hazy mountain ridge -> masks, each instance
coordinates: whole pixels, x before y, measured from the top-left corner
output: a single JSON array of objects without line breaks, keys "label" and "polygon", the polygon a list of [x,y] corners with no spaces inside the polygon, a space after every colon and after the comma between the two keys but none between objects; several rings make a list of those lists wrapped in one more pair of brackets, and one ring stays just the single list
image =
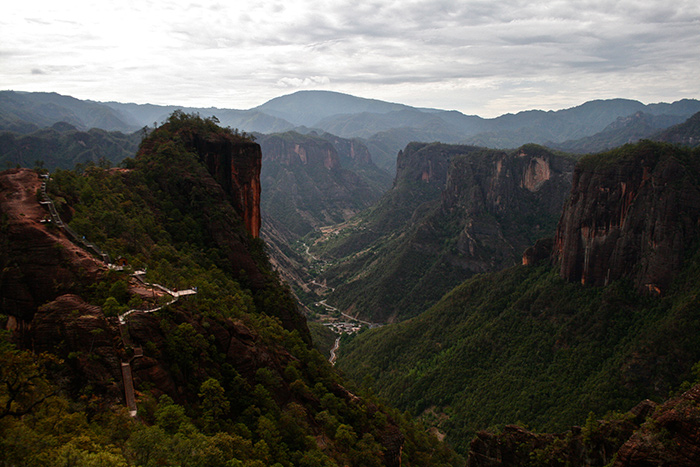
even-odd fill
[{"label": "hazy mountain ridge", "polygon": [[177,106],[173,105],[165,106],[146,104],[123,104],[109,101],[106,105],[126,115],[131,119],[138,121],[140,126],[156,126],[162,123],[174,110],[181,110],[187,113],[196,113],[206,117],[216,117],[222,126],[236,128],[242,131],[265,133],[287,131],[292,129],[296,126],[284,120],[255,110],[243,110],[216,108],[201,108]]},{"label": "hazy mountain ridge", "polygon": [[653,139],[666,142],[685,145],[691,147],[697,147],[700,143],[700,112],[695,114],[686,121],[682,123],[669,128],[654,135]]},{"label": "hazy mountain ridge", "polygon": [[640,111],[630,116],[620,117],[599,133],[576,140],[572,140],[559,143],[549,142],[545,145],[553,148],[568,152],[582,154],[600,152],[647,138],[656,139],[660,130],[685,122],[685,117],[665,114],[655,115]]},{"label": "hazy mountain ridge", "polygon": [[0,167],[33,167],[38,164],[50,170],[61,168],[65,169],[72,168],[77,164],[102,163],[117,165],[126,158],[134,156],[143,135],[139,132],[128,134],[114,131],[110,132],[97,128],[93,128],[88,131],[80,131],[70,124],[63,122],[58,122],[49,127],[40,129],[26,134],[9,131],[0,131]]},{"label": "hazy mountain ridge", "polygon": [[101,103],[80,100],[69,96],[65,96],[55,93],[34,93],[7,91],[0,91],[0,129],[17,131],[24,126],[32,131],[41,128],[50,126],[61,121],[69,123],[81,130],[87,130],[93,128],[98,128],[110,131],[133,132],[142,126],[135,121]]},{"label": "hazy mountain ridge", "polygon": [[[379,166],[393,173],[396,153],[411,141],[418,140],[468,144],[497,148],[514,148],[529,143],[544,144],[548,142],[556,143],[588,137],[600,132],[621,117],[627,117],[641,111],[657,116],[668,115],[686,119],[700,110],[700,100],[685,99],[672,103],[643,104],[637,101],[626,99],[595,100],[571,108],[554,111],[530,110],[487,119],[454,111],[418,108],[327,91],[301,91],[273,99],[257,107],[247,110],[107,103],[86,102],[79,106],[74,98],[43,93],[16,93],[4,91],[0,104],[1,128],[19,130],[29,125],[48,126],[65,117],[69,123],[129,131],[163,121],[173,110],[179,109],[204,116],[216,116],[223,125],[249,132],[271,133],[297,129],[304,133],[315,127],[346,138],[359,137],[366,139],[373,156]],[[18,94],[31,95],[32,106],[46,105],[44,116],[18,111],[14,102]],[[22,101],[29,106],[26,95]]]},{"label": "hazy mountain ridge", "polygon": [[334,115],[365,113],[381,114],[399,110],[407,110],[412,108],[402,104],[391,103],[374,99],[367,99],[341,93],[326,91],[299,91],[291,94],[275,98],[251,110],[259,110],[289,121],[301,126],[315,126],[319,121]]}]

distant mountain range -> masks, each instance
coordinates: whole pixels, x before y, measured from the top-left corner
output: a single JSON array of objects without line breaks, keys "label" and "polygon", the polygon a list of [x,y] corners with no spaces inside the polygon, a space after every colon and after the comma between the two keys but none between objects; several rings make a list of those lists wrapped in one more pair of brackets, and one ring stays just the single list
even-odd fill
[{"label": "distant mountain range", "polygon": [[57,168],[70,169],[79,164],[87,163],[117,165],[128,157],[133,157],[137,150],[142,136],[139,132],[128,134],[95,128],[82,132],[69,123],[57,122],[50,127],[39,129],[29,134],[25,134],[9,131],[0,131],[0,168],[27,167],[31,168],[37,166],[53,171]]},{"label": "distant mountain range", "polygon": [[[413,141],[468,144],[496,148],[514,148],[529,143],[566,147],[569,141],[579,141],[610,129],[610,125],[641,112],[653,120],[652,129],[658,131],[682,122],[700,110],[700,100],[686,99],[671,103],[644,104],[638,101],[626,99],[595,100],[567,109],[556,111],[531,110],[488,119],[455,111],[420,108],[326,91],[302,91],[275,98],[257,107],[246,110],[153,105],[84,101],[54,93],[34,93],[2,91],[0,95],[0,129],[26,133],[64,121],[81,130],[99,128],[109,131],[133,132],[145,126],[152,126],[163,121],[176,109],[206,117],[215,115],[222,125],[248,132],[275,133],[293,130],[302,133],[319,130],[344,138],[361,138],[368,148],[376,165],[393,175],[398,151]],[[572,145],[584,151],[588,146],[582,143]]]}]

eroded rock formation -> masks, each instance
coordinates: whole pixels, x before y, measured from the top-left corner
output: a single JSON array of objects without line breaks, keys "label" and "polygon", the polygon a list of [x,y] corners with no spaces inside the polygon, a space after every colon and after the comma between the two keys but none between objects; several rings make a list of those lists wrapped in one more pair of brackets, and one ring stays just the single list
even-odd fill
[{"label": "eroded rock formation", "polygon": [[284,135],[274,135],[264,138],[263,143],[265,150],[265,156],[266,160],[273,161],[287,166],[299,164],[304,165],[310,165],[324,168],[327,170],[334,170],[339,168],[340,164],[337,151],[331,143],[326,141],[293,133],[289,133]]},{"label": "eroded rock formation", "polygon": [[473,270],[481,272],[509,266],[518,261],[526,248],[539,238],[550,235],[570,187],[574,164],[573,160],[558,156],[539,146],[529,145],[519,149],[515,154],[501,151],[485,150],[453,159],[447,174],[446,186],[442,196],[442,207],[445,212],[458,214],[465,219],[457,244],[459,250],[465,258],[485,262],[480,268],[472,266]]},{"label": "eroded rock formation", "polygon": [[254,237],[259,237],[261,224],[260,199],[261,192],[260,177],[262,154],[260,146],[255,142],[234,141],[224,136],[215,137],[210,134],[205,138],[196,133],[189,135],[190,140],[184,142],[193,147],[212,175],[228,195],[231,203],[238,213],[243,219],[247,230]]},{"label": "eroded rock formation", "polygon": [[700,219],[700,190],[698,186],[698,164],[686,150],[649,142],[645,142],[602,155],[585,158],[579,163],[574,174],[571,196],[566,204],[556,233],[554,255],[559,262],[561,276],[567,280],[601,286],[621,278],[631,278],[638,290],[658,294],[667,290],[674,275],[680,268],[686,250],[698,237],[698,223]]},{"label": "eroded rock formation", "polygon": [[613,467],[636,467],[659,466],[690,467],[700,465],[700,385],[697,385],[680,396],[670,400],[658,408],[651,416],[624,444],[619,450]]}]

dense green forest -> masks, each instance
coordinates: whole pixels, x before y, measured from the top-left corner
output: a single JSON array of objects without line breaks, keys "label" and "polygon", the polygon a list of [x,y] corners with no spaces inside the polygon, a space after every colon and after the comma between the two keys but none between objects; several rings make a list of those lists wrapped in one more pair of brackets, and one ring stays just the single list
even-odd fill
[{"label": "dense green forest", "polygon": [[[162,366],[178,389],[172,394],[146,380],[139,380],[138,419],[130,418],[121,400],[113,400],[99,382],[75,385],[77,362],[100,358],[57,346],[55,354],[34,354],[16,347],[6,332],[0,341],[3,364],[0,373],[0,460],[7,465],[82,465],[283,466],[386,465],[388,453],[400,454],[402,465],[461,465],[460,458],[406,415],[388,407],[366,393],[353,394],[323,356],[311,347],[305,322],[288,318],[299,313],[288,289],[282,286],[268,263],[263,242],[246,234],[241,220],[192,147],[185,143],[193,133],[205,140],[248,141],[247,135],[217,126],[215,121],[177,112],[142,142],[138,156],[124,161],[122,168],[109,169],[89,164],[79,171],[56,170],[48,188],[59,209],[72,227],[115,257],[125,258],[129,265],[125,272],[104,272],[97,281],[73,285],[88,303],[99,306],[108,317],[141,305],[139,296],[132,293],[128,271],[147,267],[147,280],[175,288],[197,287],[196,299],[182,300],[137,322],[155,325],[143,347],[144,357]],[[248,356],[229,356],[220,346],[221,334],[236,332],[254,344]],[[3,258],[10,262],[21,262],[23,258]],[[81,318],[70,313],[65,320]],[[236,257],[246,264],[231,262]]]}]

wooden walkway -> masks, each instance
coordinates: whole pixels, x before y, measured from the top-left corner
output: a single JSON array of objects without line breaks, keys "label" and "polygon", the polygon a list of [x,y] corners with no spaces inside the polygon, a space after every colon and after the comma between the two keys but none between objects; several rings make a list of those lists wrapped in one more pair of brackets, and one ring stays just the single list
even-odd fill
[{"label": "wooden walkway", "polygon": [[131,416],[134,417],[137,415],[137,408],[131,368],[129,362],[122,362],[121,367],[124,385],[125,394],[126,402],[128,408]]}]

